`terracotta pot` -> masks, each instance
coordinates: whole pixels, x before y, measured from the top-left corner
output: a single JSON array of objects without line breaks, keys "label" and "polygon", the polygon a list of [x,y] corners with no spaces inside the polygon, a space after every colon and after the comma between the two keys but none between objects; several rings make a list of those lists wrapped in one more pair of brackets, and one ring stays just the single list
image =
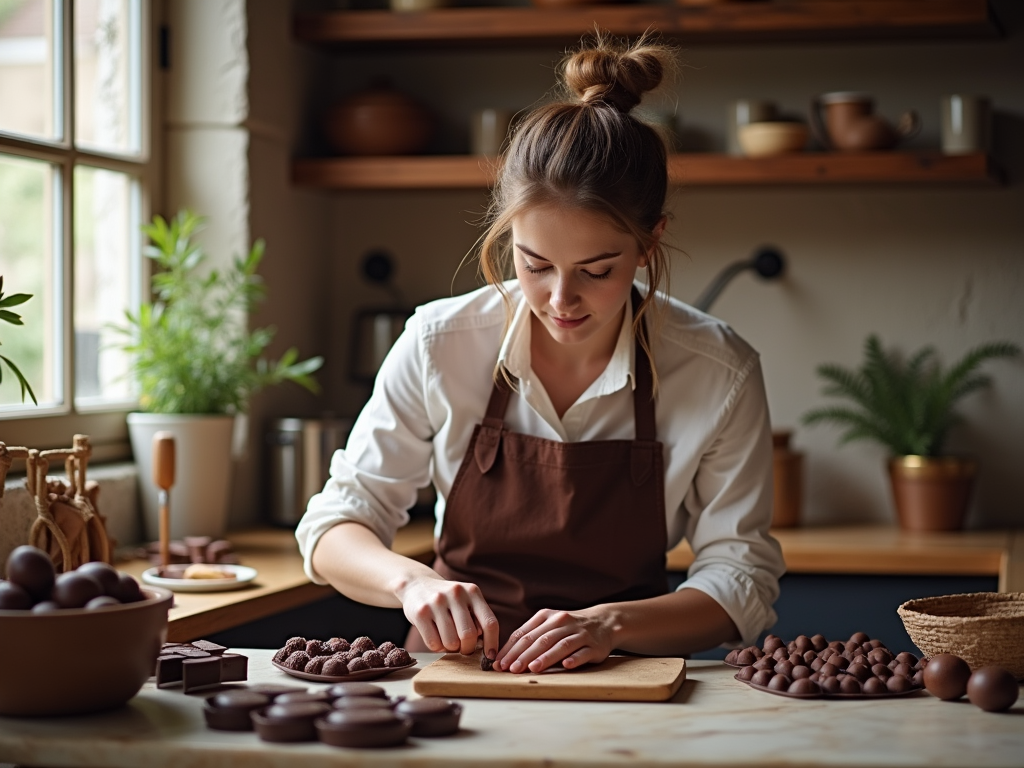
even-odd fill
[{"label": "terracotta pot", "polygon": [[355,93],[329,110],[324,126],[326,137],[334,149],[345,154],[365,156],[380,156],[414,154],[424,150],[430,140],[434,125],[433,117],[427,109],[413,98],[383,83]]},{"label": "terracotta pot", "polygon": [[976,471],[976,462],[971,459],[951,456],[927,457],[910,455],[891,458],[888,464],[893,496],[901,529],[909,531],[949,531],[962,529],[970,498]]},{"label": "terracotta pot", "polygon": [[792,450],[789,445],[792,432],[786,430],[773,431],[773,465],[774,499],[772,528],[786,528],[798,526],[800,520],[802,501],[802,474],[803,454]]},{"label": "terracotta pot", "polygon": [[[812,103],[810,112],[811,124],[816,139],[827,149],[850,151],[886,150],[892,148],[902,140],[911,138],[919,132],[920,124],[917,114],[911,110],[904,113],[895,126],[874,113],[874,100],[866,94],[850,92],[836,92],[817,97]],[[821,114],[823,107],[825,112],[823,124]]]}]

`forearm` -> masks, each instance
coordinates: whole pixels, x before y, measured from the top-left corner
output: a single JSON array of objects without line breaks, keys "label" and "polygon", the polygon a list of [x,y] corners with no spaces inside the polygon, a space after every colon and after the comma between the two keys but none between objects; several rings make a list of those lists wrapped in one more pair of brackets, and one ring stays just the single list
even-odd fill
[{"label": "forearm", "polygon": [[648,655],[684,655],[712,648],[724,643],[739,641],[740,634],[735,624],[717,601],[698,589],[682,589],[659,597],[636,601],[599,605],[589,610],[608,624],[612,634],[614,647],[630,652]]},{"label": "forearm", "polygon": [[373,532],[359,523],[343,522],[329,529],[318,541],[312,555],[313,568],[342,594],[361,603],[388,608],[401,608],[403,603],[398,596],[409,583],[416,579],[441,579],[436,573],[426,565],[393,552],[385,546]]}]

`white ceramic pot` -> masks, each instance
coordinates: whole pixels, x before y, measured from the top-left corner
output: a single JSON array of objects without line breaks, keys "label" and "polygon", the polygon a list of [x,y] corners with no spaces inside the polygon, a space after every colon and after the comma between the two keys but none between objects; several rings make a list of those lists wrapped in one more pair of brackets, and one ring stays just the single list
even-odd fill
[{"label": "white ceramic pot", "polygon": [[153,435],[159,431],[169,431],[175,438],[175,478],[170,493],[170,535],[172,540],[179,540],[186,536],[224,537],[227,525],[232,464],[232,441],[235,417],[230,415],[186,415],[129,413],[127,418],[132,449],[138,471],[143,513],[143,529],[148,542],[159,539],[159,518],[158,489],[153,481],[152,460]]}]

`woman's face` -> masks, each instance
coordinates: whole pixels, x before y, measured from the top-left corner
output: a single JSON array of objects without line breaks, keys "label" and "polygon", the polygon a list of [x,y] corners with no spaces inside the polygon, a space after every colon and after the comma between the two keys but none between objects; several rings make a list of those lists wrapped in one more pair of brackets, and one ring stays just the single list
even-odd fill
[{"label": "woman's face", "polygon": [[[526,300],[536,317],[556,342],[568,345],[605,345],[617,338],[625,303],[629,297],[636,270],[647,265],[647,258],[631,235],[618,229],[607,219],[580,209],[550,204],[527,209],[512,221],[512,232],[515,270]],[[664,224],[659,224],[655,234],[659,236]]]}]

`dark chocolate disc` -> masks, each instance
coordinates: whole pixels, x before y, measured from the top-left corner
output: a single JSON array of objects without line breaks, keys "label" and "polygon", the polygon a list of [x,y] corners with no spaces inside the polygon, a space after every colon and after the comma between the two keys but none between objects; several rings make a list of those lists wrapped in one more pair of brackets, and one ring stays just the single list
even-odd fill
[{"label": "dark chocolate disc", "polygon": [[288,704],[281,704],[275,703],[266,709],[264,715],[267,720],[278,721],[305,720],[321,716],[330,710],[329,705],[323,702],[315,702],[307,701]]},{"label": "dark chocolate disc", "polygon": [[270,705],[270,697],[252,690],[243,690],[245,689],[219,693],[210,698],[212,705],[220,708],[250,710],[264,707]]},{"label": "dark chocolate disc", "polygon": [[362,696],[343,696],[336,699],[333,704],[334,709],[391,709],[392,705],[389,699],[376,697]]},{"label": "dark chocolate disc", "polygon": [[449,715],[456,708],[452,701],[439,697],[425,697],[416,699],[408,699],[399,703],[396,708],[396,713],[417,717]]},{"label": "dark chocolate disc", "polygon": [[386,694],[385,689],[380,686],[369,683],[352,682],[350,683],[342,683],[336,684],[327,689],[328,694],[333,698],[339,698],[345,696],[365,696],[381,698],[386,698]]}]

